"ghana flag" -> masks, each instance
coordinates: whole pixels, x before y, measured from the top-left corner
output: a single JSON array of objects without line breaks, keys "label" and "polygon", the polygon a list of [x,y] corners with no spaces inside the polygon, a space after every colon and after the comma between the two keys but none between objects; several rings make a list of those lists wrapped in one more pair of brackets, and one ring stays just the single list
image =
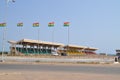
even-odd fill
[{"label": "ghana flag", "polygon": [[21,22],[19,23],[17,23],[18,28],[19,27],[22,27],[23,25],[23,23]]},{"label": "ghana flag", "polygon": [[35,22],[37,23],[33,23],[33,27],[39,27],[39,22]]},{"label": "ghana flag", "polygon": [[64,22],[64,25],[65,27],[69,27],[70,23],[71,22]]},{"label": "ghana flag", "polygon": [[54,22],[49,22],[48,25],[50,27],[54,27]]},{"label": "ghana flag", "polygon": [[6,25],[6,23],[0,23],[0,27],[5,27]]}]

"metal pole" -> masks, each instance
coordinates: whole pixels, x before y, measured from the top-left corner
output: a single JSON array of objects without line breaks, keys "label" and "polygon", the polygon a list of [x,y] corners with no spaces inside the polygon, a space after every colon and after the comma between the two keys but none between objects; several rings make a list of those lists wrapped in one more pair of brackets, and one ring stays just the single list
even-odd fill
[{"label": "metal pole", "polygon": [[69,56],[69,40],[70,36],[69,31],[69,25],[68,28],[68,41],[67,50]]},{"label": "metal pole", "polygon": [[[6,38],[6,34],[7,28],[4,28],[3,33],[3,37],[2,48],[2,62],[4,62],[4,58],[3,57],[4,57],[5,47]],[[7,24],[7,8],[8,4],[7,6],[7,0],[6,0],[5,5],[5,19],[4,19]]]},{"label": "metal pole", "polygon": [[[22,40],[21,42],[20,41],[21,48],[20,46],[21,50],[20,48],[20,55],[22,52]],[[22,26],[21,28],[21,35],[22,37]],[[21,40],[23,39],[21,37]]]},{"label": "metal pole", "polygon": [[40,30],[38,28],[38,48],[37,46],[38,51],[37,49],[38,55],[40,53],[39,50],[39,36]]},{"label": "metal pole", "polygon": [[[54,44],[54,29],[52,30],[52,44]],[[52,50],[54,50],[54,45],[52,46]],[[54,28],[54,27],[53,27]]]},{"label": "metal pole", "polygon": [[52,43],[54,43],[54,28],[52,31]]},{"label": "metal pole", "polygon": [[[19,42],[21,43],[17,45],[19,45],[18,49],[19,53],[18,52],[19,56],[22,52],[22,41]],[[19,33],[22,38],[22,27],[20,27],[19,32]],[[19,39],[22,40],[22,39],[23,38]]]},{"label": "metal pole", "polygon": [[3,60],[4,55],[5,43],[5,30],[7,29],[4,28],[3,32],[3,36],[2,49],[2,62],[4,62],[4,58]]},{"label": "metal pole", "polygon": [[69,30],[70,30],[68,26],[68,46],[69,46],[70,35],[70,31]]}]

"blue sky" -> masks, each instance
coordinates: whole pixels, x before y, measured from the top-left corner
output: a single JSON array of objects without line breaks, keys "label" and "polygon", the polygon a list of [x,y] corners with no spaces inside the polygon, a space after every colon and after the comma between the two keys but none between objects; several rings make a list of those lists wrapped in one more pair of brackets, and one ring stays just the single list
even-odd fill
[{"label": "blue sky", "polygon": [[[51,41],[52,41],[52,33],[54,29],[54,41],[66,44],[68,43],[67,38],[68,40],[68,28],[63,27],[63,23],[67,21],[70,22],[70,28],[69,26],[70,32],[69,44],[74,44],[84,46],[94,47],[99,48],[98,53],[103,53],[103,52],[111,54],[115,54],[115,49],[120,49],[120,36],[119,38],[120,32],[120,0],[18,0],[14,3],[10,2],[7,5],[7,9],[6,7],[5,0],[0,0],[0,22],[7,22],[7,34],[6,39],[9,40],[16,40],[16,41],[24,38],[31,39],[38,39],[38,30],[40,31],[39,36],[40,40]],[[2,48],[3,28],[0,28],[0,33],[1,31],[0,38],[0,50],[2,50]],[[32,25],[35,21],[40,23],[40,27],[38,28],[33,28]],[[48,26],[48,22],[53,22],[51,21],[55,22],[55,24],[54,28],[49,28]],[[23,22],[24,25],[21,29],[16,26],[18,22]],[[9,50],[9,45],[10,44],[6,43],[6,50]]]}]

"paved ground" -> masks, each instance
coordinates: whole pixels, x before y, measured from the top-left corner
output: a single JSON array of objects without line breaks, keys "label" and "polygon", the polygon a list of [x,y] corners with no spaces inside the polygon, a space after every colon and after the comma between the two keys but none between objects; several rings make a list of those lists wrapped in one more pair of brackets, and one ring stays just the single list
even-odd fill
[{"label": "paved ground", "polygon": [[50,63],[46,64],[48,63],[34,63],[36,64],[32,63],[16,63],[18,64],[10,63],[0,63],[0,80],[79,80],[77,79],[82,80],[114,80],[112,79],[117,80],[119,80],[120,78],[120,64],[64,64]]},{"label": "paved ground", "polygon": [[96,66],[93,66],[89,64],[90,65],[84,65],[86,64],[82,65],[80,64],[76,65],[78,64],[72,65],[74,64],[69,65],[71,64],[58,65],[57,63],[51,64],[50,63],[46,64],[41,64],[37,63],[39,64],[0,64],[0,70],[6,70],[11,71],[9,70],[16,71],[49,71],[58,72],[56,71],[60,72],[62,71],[71,73],[75,72],[79,73],[83,72],[81,73],[93,73],[97,74],[95,73],[100,74],[111,74],[113,75],[120,74],[120,64],[118,68],[117,65],[107,64],[106,65],[104,64],[105,65],[95,64],[97,65],[93,64]]}]

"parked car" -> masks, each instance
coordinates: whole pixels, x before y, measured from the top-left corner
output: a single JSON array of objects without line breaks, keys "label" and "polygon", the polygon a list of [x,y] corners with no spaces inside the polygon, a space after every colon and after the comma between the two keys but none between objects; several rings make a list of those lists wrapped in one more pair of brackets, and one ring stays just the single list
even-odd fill
[{"label": "parked car", "polygon": [[61,56],[67,56],[67,53],[61,53]]},{"label": "parked car", "polygon": [[57,51],[52,50],[51,54],[54,56],[58,56],[59,54],[58,55]]}]

